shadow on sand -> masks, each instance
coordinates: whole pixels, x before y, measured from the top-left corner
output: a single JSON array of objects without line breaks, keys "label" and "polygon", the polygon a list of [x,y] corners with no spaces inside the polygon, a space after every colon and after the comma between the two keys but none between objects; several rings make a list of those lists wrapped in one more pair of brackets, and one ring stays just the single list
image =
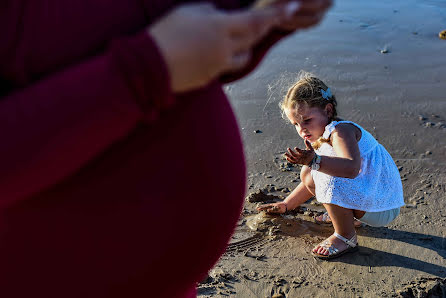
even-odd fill
[{"label": "shadow on sand", "polygon": [[[442,278],[446,277],[446,267],[435,264],[396,254],[382,251],[367,247],[361,246],[358,254],[354,257],[350,254],[340,257],[337,261],[362,266],[366,266],[373,270],[373,267],[390,266],[406,268],[417,270]],[[387,228],[382,228],[364,227],[358,231],[358,235],[362,236],[400,241],[437,252],[440,258],[446,259],[446,238],[418,233],[395,230]]]}]

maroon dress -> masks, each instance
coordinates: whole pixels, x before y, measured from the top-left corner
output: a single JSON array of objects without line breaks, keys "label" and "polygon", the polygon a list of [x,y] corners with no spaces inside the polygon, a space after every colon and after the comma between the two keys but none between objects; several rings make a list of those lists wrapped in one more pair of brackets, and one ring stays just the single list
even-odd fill
[{"label": "maroon dress", "polygon": [[[196,283],[202,279],[223,253],[240,213],[245,190],[246,172],[242,145],[236,120],[221,85],[244,75],[254,68],[270,46],[285,34],[273,32],[257,46],[252,63],[242,72],[226,76],[198,90],[182,94],[172,94],[166,66],[156,46],[144,29],[181,1],[161,0],[129,1],[105,0],[48,1],[8,0],[0,5],[0,297],[183,297],[194,294]],[[238,7],[229,1],[218,1],[221,8],[230,9]]]}]

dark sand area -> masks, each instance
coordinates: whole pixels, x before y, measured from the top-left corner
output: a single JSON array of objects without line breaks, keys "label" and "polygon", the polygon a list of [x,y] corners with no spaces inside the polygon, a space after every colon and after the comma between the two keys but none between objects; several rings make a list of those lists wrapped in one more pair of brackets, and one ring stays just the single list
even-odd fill
[{"label": "dark sand area", "polygon": [[[198,288],[199,297],[415,297],[446,295],[446,41],[439,38],[438,33],[446,28],[446,0],[417,0],[371,1],[343,0],[337,2],[321,25],[313,29],[297,33],[283,41],[271,51],[258,69],[244,80],[225,87],[237,116],[244,141],[248,170],[247,200],[236,231],[226,253],[209,273],[209,277]],[[357,229],[360,251],[328,262],[314,259],[309,252],[315,245],[332,233],[332,228],[313,224],[311,216],[323,209],[314,199],[301,208],[283,216],[267,217],[254,211],[258,201],[272,201],[282,199],[298,184],[300,167],[287,164],[282,155],[286,147],[303,147],[303,143],[291,125],[281,118],[278,103],[301,69],[314,73],[328,84],[337,98],[339,117],[356,122],[372,133],[391,154],[399,168],[403,183],[406,205],[397,219],[386,228],[364,227]],[[272,196],[252,194],[261,191]]]}]

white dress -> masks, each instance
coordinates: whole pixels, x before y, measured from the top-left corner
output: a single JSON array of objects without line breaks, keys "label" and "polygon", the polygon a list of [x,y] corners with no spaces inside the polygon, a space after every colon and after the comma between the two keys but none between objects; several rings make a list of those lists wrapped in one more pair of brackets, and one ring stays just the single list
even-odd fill
[{"label": "white dress", "polygon": [[[342,207],[369,212],[378,212],[392,209],[400,207],[404,205],[403,191],[399,172],[391,156],[386,150],[371,134],[355,123],[348,121],[333,121],[325,127],[323,138],[328,139],[338,123],[349,123],[354,125],[360,129],[362,133],[361,138],[358,143],[361,157],[361,167],[360,172],[356,178],[352,179],[331,176],[321,172],[312,170],[311,174],[314,180],[315,184],[316,199],[322,203],[328,203],[338,205]],[[317,154],[325,156],[337,156],[332,146],[327,143],[322,143],[319,149],[315,150]]]}]

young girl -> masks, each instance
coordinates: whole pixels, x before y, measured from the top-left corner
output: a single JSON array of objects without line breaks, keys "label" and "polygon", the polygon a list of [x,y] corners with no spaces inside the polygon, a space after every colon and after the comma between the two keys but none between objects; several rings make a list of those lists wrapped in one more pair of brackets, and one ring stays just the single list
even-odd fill
[{"label": "young girl", "polygon": [[301,172],[301,182],[284,201],[260,206],[258,210],[270,213],[282,213],[295,208],[313,196],[324,205],[330,217],[323,216],[320,220],[333,222],[335,233],[311,250],[313,255],[322,259],[332,259],[345,253],[354,251],[358,248],[354,222],[355,218],[372,226],[385,226],[395,219],[404,203],[402,186],[398,169],[387,151],[371,134],[355,123],[337,118],[336,99],[329,88],[319,79],[305,72],[299,81],[290,88],[285,98],[280,104],[281,109],[296,129],[300,137],[305,140],[306,149],[288,149],[285,155],[289,162],[303,165]]}]

